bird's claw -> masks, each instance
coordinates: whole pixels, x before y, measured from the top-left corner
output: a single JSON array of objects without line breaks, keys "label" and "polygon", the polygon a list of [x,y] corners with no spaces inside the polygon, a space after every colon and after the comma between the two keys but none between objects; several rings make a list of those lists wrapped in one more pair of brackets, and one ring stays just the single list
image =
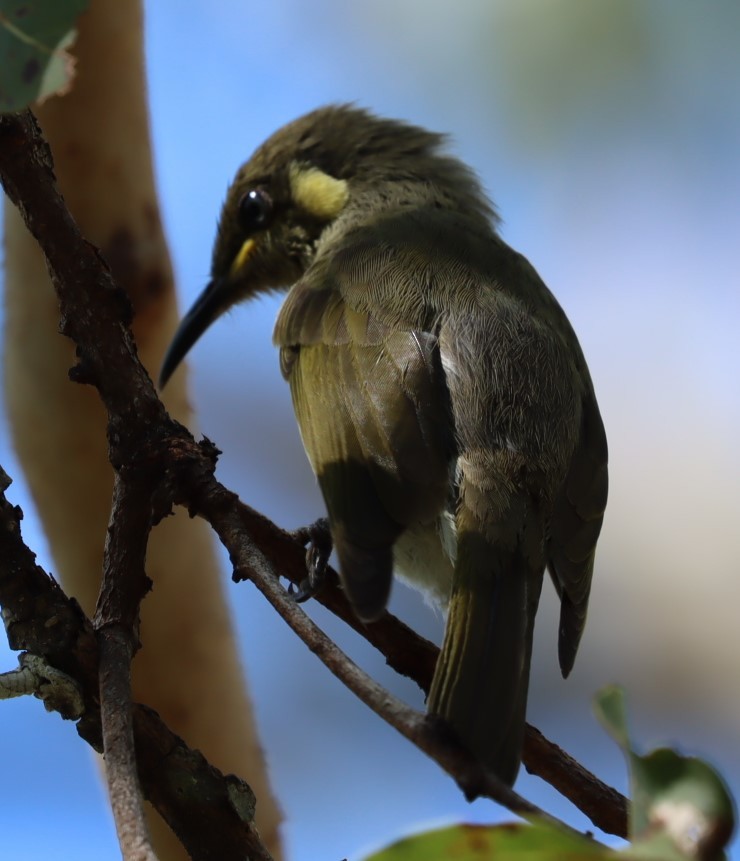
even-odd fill
[{"label": "bird's claw", "polygon": [[321,518],[308,526],[300,528],[292,533],[293,537],[306,547],[306,562],[307,576],[296,588],[290,583],[288,591],[298,603],[302,603],[315,596],[320,592],[325,582],[328,561],[333,549],[333,544],[328,519]]}]

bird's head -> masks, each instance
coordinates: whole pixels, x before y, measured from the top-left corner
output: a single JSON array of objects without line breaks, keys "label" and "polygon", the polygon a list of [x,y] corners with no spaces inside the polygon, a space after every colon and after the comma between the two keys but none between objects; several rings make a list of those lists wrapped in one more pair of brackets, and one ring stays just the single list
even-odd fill
[{"label": "bird's head", "polygon": [[351,105],[322,107],[286,125],[270,137],[237,172],[222,209],[213,253],[210,282],[181,322],[165,357],[160,375],[160,386],[164,385],[194,343],[218,317],[236,303],[265,291],[287,289],[301,277],[331,236],[413,206],[432,205],[457,209],[490,222],[495,216],[473,173],[464,164],[443,152],[444,136],[399,121],[383,119]]}]

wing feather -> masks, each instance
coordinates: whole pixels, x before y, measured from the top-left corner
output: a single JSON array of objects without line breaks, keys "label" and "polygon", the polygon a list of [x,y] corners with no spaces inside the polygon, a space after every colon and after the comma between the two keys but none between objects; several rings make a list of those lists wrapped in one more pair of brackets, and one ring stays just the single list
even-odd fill
[{"label": "wing feather", "polygon": [[434,519],[445,504],[448,490],[448,466],[452,456],[453,435],[435,337],[429,333],[394,330],[365,312],[348,306],[337,291],[296,284],[282,310],[276,328],[276,339],[281,345],[281,364],[288,378],[302,438],[326,502],[345,587],[360,616],[373,619],[384,609],[390,587],[393,545],[405,527]]}]

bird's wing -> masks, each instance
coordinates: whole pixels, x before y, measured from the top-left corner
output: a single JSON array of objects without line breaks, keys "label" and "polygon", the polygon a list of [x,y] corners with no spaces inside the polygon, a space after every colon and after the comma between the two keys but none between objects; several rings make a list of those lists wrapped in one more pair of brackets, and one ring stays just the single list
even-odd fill
[{"label": "bird's wing", "polygon": [[563,675],[567,676],[572,668],[585,624],[593,570],[596,545],[601,530],[608,494],[608,452],[606,436],[598,407],[589,379],[583,403],[579,436],[566,478],[556,499],[548,539],[548,567],[561,598],[561,608],[559,632],[559,661]]},{"label": "bird's wing", "polygon": [[384,607],[391,573],[393,542],[405,525],[437,511],[448,501],[449,464],[456,461],[458,549],[445,642],[429,696],[429,710],[447,719],[469,747],[504,779],[512,782],[518,766],[522,741],[533,624],[546,562],[562,597],[561,665],[570,668],[582,627],[604,497],[605,442],[588,373],[575,335],[559,306],[529,264],[501,241],[453,212],[423,212],[378,224],[349,236],[290,293],[278,319],[275,333],[305,444],[324,493],[349,594],[362,616],[372,617]]},{"label": "bird's wing", "polygon": [[294,285],[280,312],[274,338],[281,349],[281,367],[290,384],[294,407],[304,443],[326,503],[345,588],[359,616],[374,619],[384,610],[390,588],[393,544],[406,525],[432,520],[445,505],[453,443],[451,423],[435,334],[422,331],[395,329],[368,312],[351,308],[335,285],[323,287],[308,282]]}]

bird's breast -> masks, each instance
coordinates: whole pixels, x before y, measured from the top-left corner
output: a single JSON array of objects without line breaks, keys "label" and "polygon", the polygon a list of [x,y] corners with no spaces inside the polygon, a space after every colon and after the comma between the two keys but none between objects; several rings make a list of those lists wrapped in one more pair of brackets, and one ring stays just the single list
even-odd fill
[{"label": "bird's breast", "polygon": [[394,574],[408,585],[422,592],[429,603],[442,611],[446,611],[451,591],[457,545],[454,516],[448,512],[443,512],[437,519],[428,523],[420,523],[405,530],[397,540],[394,546]]}]

